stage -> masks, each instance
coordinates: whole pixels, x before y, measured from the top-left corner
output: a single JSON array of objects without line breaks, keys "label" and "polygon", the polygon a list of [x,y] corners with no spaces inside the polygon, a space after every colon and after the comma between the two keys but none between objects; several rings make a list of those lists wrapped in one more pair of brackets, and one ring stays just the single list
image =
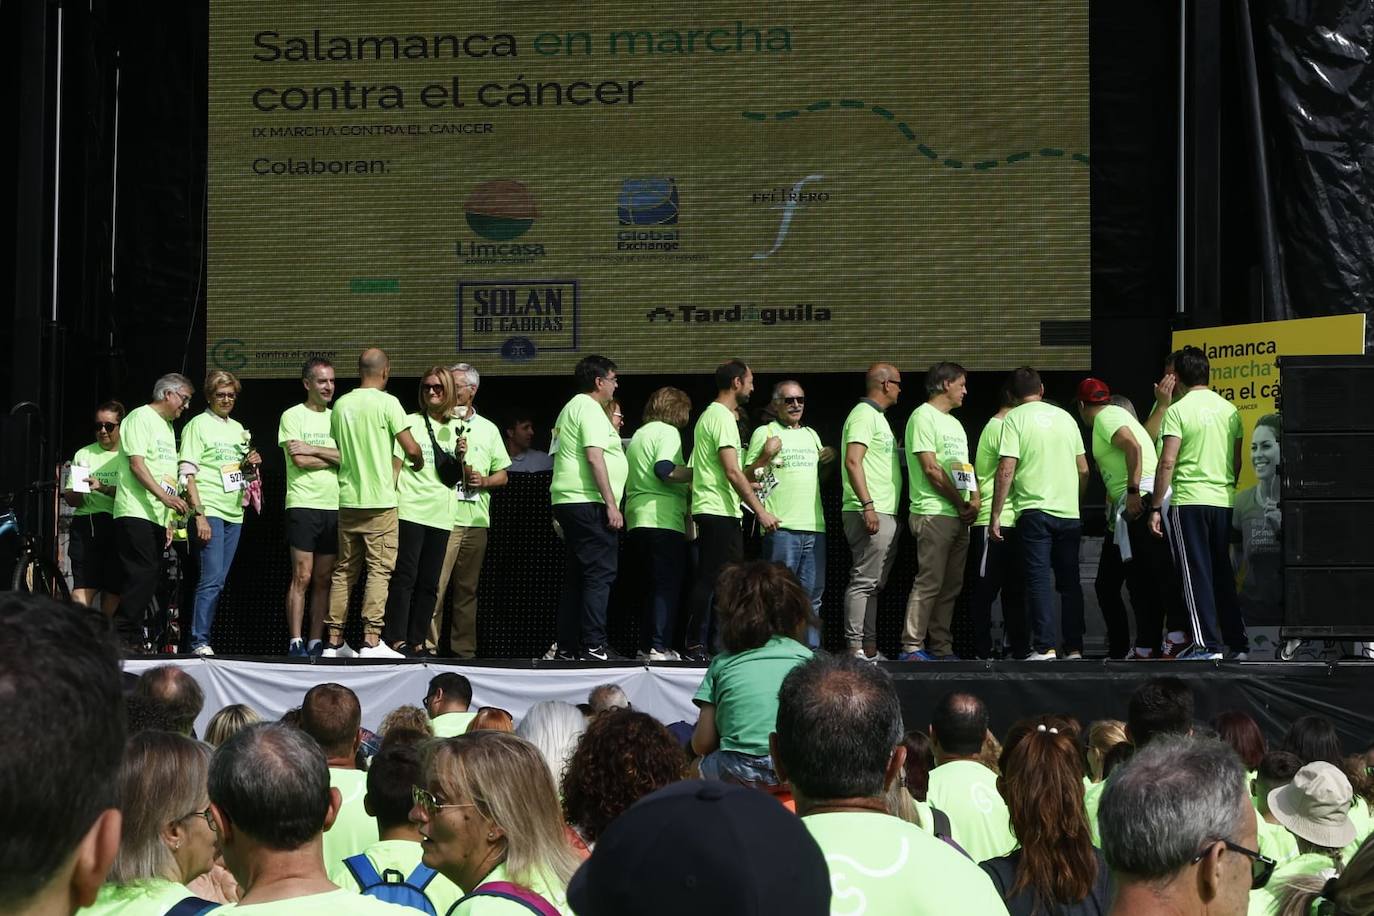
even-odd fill
[{"label": "stage", "polygon": [[[1348,752],[1363,751],[1374,739],[1374,662],[1115,662],[1088,660],[1038,663],[1018,662],[880,663],[895,680],[907,729],[927,727],[930,709],[940,696],[955,689],[972,692],[988,702],[994,733],[1000,736],[1020,716],[1050,712],[1072,714],[1085,724],[1097,718],[1124,718],[1130,693],[1147,678],[1165,675],[1181,677],[1194,689],[1198,722],[1206,722],[1222,711],[1240,709],[1255,717],[1271,741],[1279,738],[1294,718],[1315,712],[1334,721]],[[205,707],[196,725],[202,735],[210,717],[225,704],[246,702],[267,718],[276,718],[299,704],[304,692],[317,683],[334,681],[354,689],[363,703],[363,726],[375,729],[384,715],[398,705],[420,705],[429,679],[441,671],[457,671],[472,680],[475,707],[487,705],[505,708],[518,719],[535,703],[544,700],[584,702],[591,688],[604,683],[619,683],[636,707],[667,723],[696,720],[692,698],[706,668],[688,663],[595,664],[531,660],[419,661],[305,660],[253,657],[160,656],[129,659],[124,670],[135,675],[157,664],[176,664],[195,677],[206,693]]]}]

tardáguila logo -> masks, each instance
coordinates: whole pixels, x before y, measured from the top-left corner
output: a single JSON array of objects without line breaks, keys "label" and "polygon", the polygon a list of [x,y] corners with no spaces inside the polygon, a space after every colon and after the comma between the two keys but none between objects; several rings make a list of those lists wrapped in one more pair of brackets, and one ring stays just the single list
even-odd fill
[{"label": "tard\u00e1guila logo", "polygon": [[475,188],[465,202],[465,214],[468,225],[475,234],[487,240],[501,242],[518,238],[530,229],[538,215],[533,196],[523,183],[509,179],[497,179],[484,182]]}]

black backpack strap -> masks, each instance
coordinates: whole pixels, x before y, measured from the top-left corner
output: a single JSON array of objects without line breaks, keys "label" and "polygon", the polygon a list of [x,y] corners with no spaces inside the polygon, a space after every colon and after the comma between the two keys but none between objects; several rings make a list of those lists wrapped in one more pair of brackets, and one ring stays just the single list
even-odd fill
[{"label": "black backpack strap", "polygon": [[165,916],[199,916],[221,906],[221,904],[192,895],[184,898],[174,905],[166,912]]},{"label": "black backpack strap", "polygon": [[952,837],[952,826],[947,814],[940,810],[932,807],[931,810],[934,828],[934,832],[937,836],[948,837]]}]

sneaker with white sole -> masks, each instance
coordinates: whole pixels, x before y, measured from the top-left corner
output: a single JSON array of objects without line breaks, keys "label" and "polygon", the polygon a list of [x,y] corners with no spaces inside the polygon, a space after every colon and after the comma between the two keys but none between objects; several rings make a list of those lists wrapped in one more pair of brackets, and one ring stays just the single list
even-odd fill
[{"label": "sneaker with white sole", "polygon": [[559,658],[559,647],[557,642],[554,642],[546,652],[541,656],[542,660],[550,661]]},{"label": "sneaker with white sole", "polygon": [[1215,661],[1222,660],[1224,656],[1219,652],[1212,652],[1203,647],[1195,646],[1177,657],[1179,661]]},{"label": "sneaker with white sole", "polygon": [[203,644],[192,649],[192,654],[204,657],[213,657],[215,653],[212,647],[208,644]]},{"label": "sneaker with white sole", "polygon": [[1063,657],[1064,660],[1077,661],[1085,660],[1081,650],[1069,650]]},{"label": "sneaker with white sole", "polygon": [[326,643],[320,654],[321,658],[341,658],[350,659],[358,657],[358,653],[350,646],[345,641],[337,646],[333,646]]},{"label": "sneaker with white sole", "polygon": [[675,662],[682,660],[678,652],[672,649],[656,650],[650,650],[646,657],[650,661],[662,662],[669,661]]},{"label": "sneaker with white sole", "polygon": [[403,659],[406,657],[403,653],[399,652],[388,645],[383,641],[379,641],[376,645],[364,645],[358,652],[359,657],[369,659]]},{"label": "sneaker with white sole", "polygon": [[1044,661],[1050,661],[1057,660],[1057,651],[1053,648],[1049,648],[1044,653],[1033,651],[1022,660],[1039,662]]}]

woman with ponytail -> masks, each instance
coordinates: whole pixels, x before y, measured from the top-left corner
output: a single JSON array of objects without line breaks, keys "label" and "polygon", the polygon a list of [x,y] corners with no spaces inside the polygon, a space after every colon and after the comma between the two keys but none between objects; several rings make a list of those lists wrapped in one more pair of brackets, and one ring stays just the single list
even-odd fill
[{"label": "woman with ponytail", "polygon": [[981,863],[999,890],[1011,916],[1101,916],[1109,910],[1111,895],[1109,871],[1099,851],[1093,847],[1083,801],[1082,762],[1074,723],[1059,716],[1045,716],[1019,721],[1007,735],[1000,761],[999,791],[1007,804],[1011,827],[1019,845],[1011,854]]},{"label": "woman with ponytail", "polygon": [[1374,843],[1366,843],[1350,861],[1348,867],[1337,877],[1326,878],[1310,875],[1295,876],[1278,887],[1277,916],[1364,916],[1374,911]]}]

